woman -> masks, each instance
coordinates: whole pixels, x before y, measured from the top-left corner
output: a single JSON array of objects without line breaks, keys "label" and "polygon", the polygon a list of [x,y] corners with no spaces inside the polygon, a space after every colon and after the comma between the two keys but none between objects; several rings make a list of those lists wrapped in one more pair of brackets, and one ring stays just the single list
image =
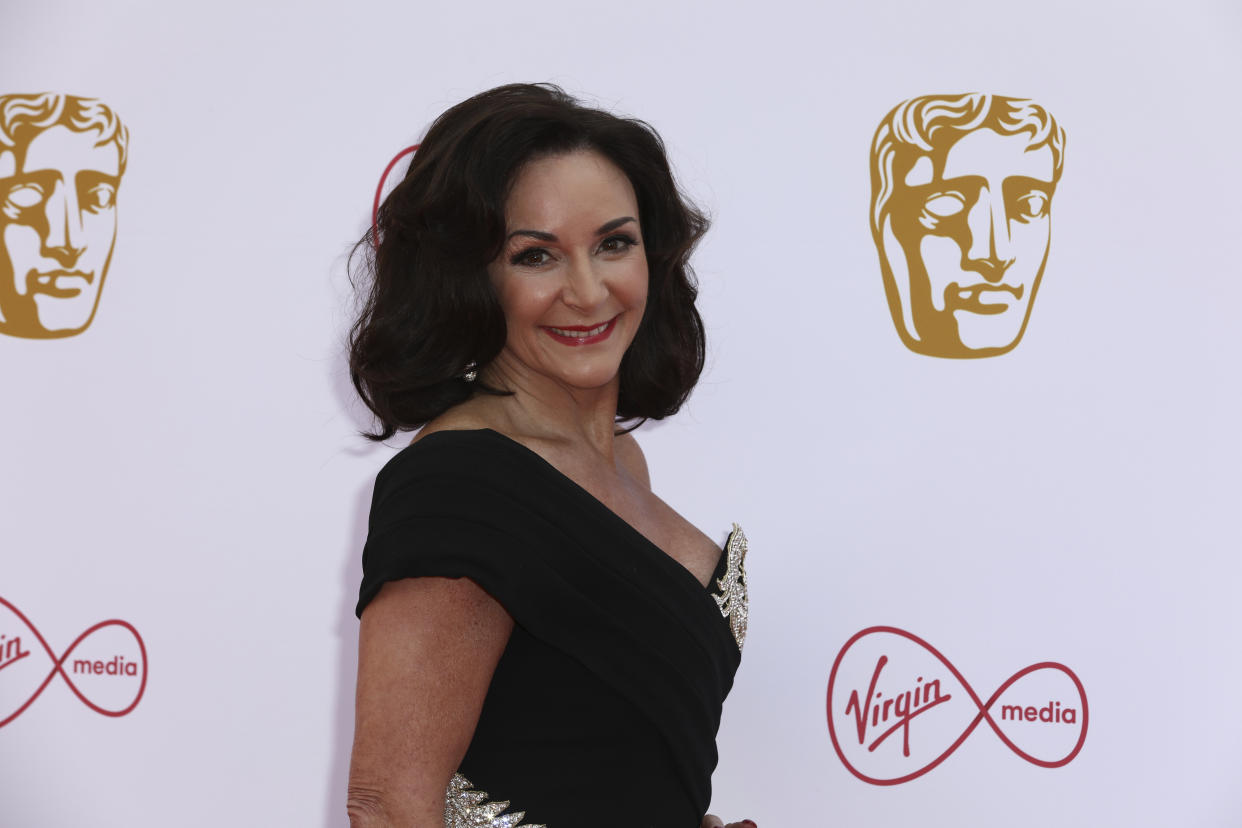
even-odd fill
[{"label": "woman", "polygon": [[376,480],[358,609],[361,620],[355,737],[348,808],[354,826],[720,826],[706,810],[721,706],[738,664],[745,628],[744,536],[735,528],[723,551],[651,492],[643,452],[617,421],[668,416],[682,405],[703,368],[704,341],[688,259],[707,222],[677,191],[659,137],[646,125],[582,106],[554,86],[511,85],[485,92],[450,109],[431,126],[406,175],[380,209],[369,293],[350,340],[353,383],[381,423],[375,439],[422,427],[416,440],[387,464]]}]

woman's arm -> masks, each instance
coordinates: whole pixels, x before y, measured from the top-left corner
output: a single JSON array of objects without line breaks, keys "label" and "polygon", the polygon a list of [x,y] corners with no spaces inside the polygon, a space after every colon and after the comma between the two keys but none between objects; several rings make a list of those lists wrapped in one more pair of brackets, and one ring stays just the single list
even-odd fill
[{"label": "woman's arm", "polygon": [[492,675],[512,631],[513,620],[500,604],[469,579],[417,578],[387,583],[361,616],[355,730],[347,804],[351,828],[442,828],[445,790],[470,743]]}]

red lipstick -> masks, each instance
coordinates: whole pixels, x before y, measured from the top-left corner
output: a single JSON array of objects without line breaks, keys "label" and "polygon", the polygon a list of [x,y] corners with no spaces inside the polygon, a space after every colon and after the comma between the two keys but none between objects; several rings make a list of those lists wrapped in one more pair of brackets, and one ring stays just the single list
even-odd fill
[{"label": "red lipstick", "polygon": [[570,346],[584,346],[604,341],[610,336],[615,327],[619,315],[603,323],[588,326],[578,325],[556,326],[540,326],[542,330],[559,343]]}]

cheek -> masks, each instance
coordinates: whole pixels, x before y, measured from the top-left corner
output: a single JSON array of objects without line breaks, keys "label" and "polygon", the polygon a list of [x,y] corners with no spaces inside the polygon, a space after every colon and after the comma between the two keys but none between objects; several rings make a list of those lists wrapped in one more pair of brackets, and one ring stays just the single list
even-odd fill
[{"label": "cheek", "polygon": [[645,309],[649,288],[649,274],[648,267],[645,257],[637,258],[632,262],[627,262],[620,278],[615,281],[616,289],[622,293],[622,300],[629,307],[639,309]]},{"label": "cheek", "polygon": [[649,277],[645,267],[636,279],[634,287],[632,303],[636,308],[645,309],[649,290]]},{"label": "cheek", "polygon": [[516,335],[539,321],[549,307],[553,298],[552,293],[537,277],[515,277],[509,276],[495,281],[497,292],[505,317],[510,336]]}]

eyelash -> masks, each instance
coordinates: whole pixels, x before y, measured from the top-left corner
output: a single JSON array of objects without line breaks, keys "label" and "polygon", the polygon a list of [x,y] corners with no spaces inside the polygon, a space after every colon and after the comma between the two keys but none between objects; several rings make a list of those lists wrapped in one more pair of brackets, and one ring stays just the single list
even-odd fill
[{"label": "eyelash", "polygon": [[620,242],[624,245],[618,250],[610,251],[607,252],[622,252],[638,245],[638,240],[629,234],[619,233],[608,237],[601,242],[600,247],[602,248],[611,242]]},{"label": "eyelash", "polygon": [[[638,245],[638,240],[629,234],[619,233],[607,237],[601,241],[598,248],[601,252],[617,254],[625,252]],[[546,261],[533,262],[525,261],[530,257],[534,255],[552,256],[546,248],[536,246],[519,250],[510,257],[510,264],[514,266],[538,267],[544,265]],[[610,250],[603,249],[612,242],[621,242],[621,247]]]},{"label": "eyelash", "polygon": [[538,267],[545,262],[535,262],[525,261],[530,257],[537,255],[550,256],[546,249],[539,247],[529,247],[521,250],[512,255],[509,260],[511,265],[516,266]]}]

